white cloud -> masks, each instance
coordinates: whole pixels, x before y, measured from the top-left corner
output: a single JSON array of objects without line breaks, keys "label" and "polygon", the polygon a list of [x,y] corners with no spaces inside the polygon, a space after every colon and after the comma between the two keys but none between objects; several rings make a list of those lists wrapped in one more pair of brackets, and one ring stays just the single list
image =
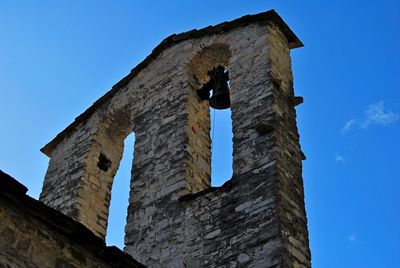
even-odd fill
[{"label": "white cloud", "polygon": [[344,157],[338,154],[336,154],[336,159],[335,157],[336,162],[343,162],[344,161]]},{"label": "white cloud", "polygon": [[355,126],[355,122],[356,124],[355,120],[350,120],[347,122],[346,123],[342,129],[342,132],[346,132],[348,131]]},{"label": "white cloud", "polygon": [[353,233],[349,235],[348,238],[349,242],[353,243],[356,242],[357,238],[355,234]]},{"label": "white cloud", "polygon": [[372,104],[366,109],[362,118],[358,120],[354,119],[350,120],[346,122],[342,129],[342,133],[347,132],[356,127],[367,128],[373,125],[389,125],[395,122],[400,118],[400,114],[391,111],[385,110],[384,101],[379,101],[379,102]]},{"label": "white cloud", "polygon": [[381,101],[374,104],[371,104],[365,112],[365,119],[362,125],[362,127],[366,128],[372,124],[383,125],[388,125],[392,123],[393,123],[399,119],[399,114],[389,111],[385,111],[385,109],[383,101]]}]

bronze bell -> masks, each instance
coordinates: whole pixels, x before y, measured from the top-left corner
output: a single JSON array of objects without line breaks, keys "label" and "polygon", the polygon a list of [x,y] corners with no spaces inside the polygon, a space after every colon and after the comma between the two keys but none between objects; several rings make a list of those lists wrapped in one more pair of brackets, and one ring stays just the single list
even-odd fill
[{"label": "bronze bell", "polygon": [[[211,107],[215,109],[225,109],[230,107],[230,102],[229,87],[228,83],[229,79],[229,73],[223,66],[219,66],[215,68],[208,72],[210,79],[201,89],[197,90],[197,93],[200,98],[204,100],[208,100]],[[212,89],[212,94],[211,99],[209,96]]]}]

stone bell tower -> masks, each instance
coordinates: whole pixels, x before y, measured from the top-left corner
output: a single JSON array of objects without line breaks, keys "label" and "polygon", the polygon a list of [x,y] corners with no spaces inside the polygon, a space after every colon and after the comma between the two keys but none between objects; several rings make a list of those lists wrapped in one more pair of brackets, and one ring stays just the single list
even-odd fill
[{"label": "stone bell tower", "polygon": [[[302,176],[302,161],[304,157],[299,144],[295,106],[302,102],[302,98],[294,96],[290,50],[303,45],[274,10],[168,37],[157,46],[150,55],[47,145],[42,150],[50,159],[40,200],[81,222],[100,237],[105,238],[112,183],[122,155],[124,138],[131,132],[135,132],[134,159],[132,171],[124,250],[148,267],[311,267]],[[232,112],[233,136],[233,177],[221,187],[211,187],[210,102],[198,92],[212,79],[211,71],[216,69],[229,70],[229,96],[219,108],[230,107]]]}]

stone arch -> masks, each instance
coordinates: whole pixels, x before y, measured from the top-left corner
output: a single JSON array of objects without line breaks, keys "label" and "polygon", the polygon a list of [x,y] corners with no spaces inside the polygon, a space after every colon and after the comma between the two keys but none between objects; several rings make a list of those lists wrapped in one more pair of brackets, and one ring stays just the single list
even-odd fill
[{"label": "stone arch", "polygon": [[85,171],[87,180],[83,184],[80,198],[84,199],[81,203],[80,221],[87,226],[98,235],[104,239],[106,234],[111,196],[112,185],[122,157],[124,149],[124,141],[127,136],[134,131],[129,108],[124,107],[114,111],[110,112],[104,115],[97,128],[97,131],[93,134],[89,154],[87,158]]},{"label": "stone arch", "polygon": [[210,119],[210,108],[207,101],[202,101],[197,95],[196,90],[209,80],[208,71],[220,65],[228,68],[230,59],[232,54],[228,45],[221,43],[215,43],[211,45],[204,47],[193,55],[188,62],[186,71],[188,76],[189,84],[190,88],[188,96],[188,146],[189,150],[188,165],[188,176],[187,181],[191,184],[193,193],[209,188],[211,185],[211,145],[210,128],[211,124]]},{"label": "stone arch", "polygon": [[228,67],[230,58],[232,54],[228,45],[221,43],[215,43],[209,46],[204,47],[193,56],[189,61],[187,65],[187,72],[192,83],[196,83],[198,86],[208,81],[208,77],[207,72],[213,68],[219,65],[223,66]]}]

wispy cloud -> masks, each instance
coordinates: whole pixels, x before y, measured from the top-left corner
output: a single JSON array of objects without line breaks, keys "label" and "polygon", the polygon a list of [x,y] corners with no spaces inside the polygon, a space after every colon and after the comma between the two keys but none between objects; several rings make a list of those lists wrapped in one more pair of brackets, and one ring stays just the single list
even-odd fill
[{"label": "wispy cloud", "polygon": [[399,114],[389,111],[385,111],[384,103],[385,102],[381,101],[380,102],[370,105],[366,111],[365,112],[365,120],[362,125],[362,126],[366,128],[371,125],[373,124],[382,125],[388,125],[392,123],[393,123],[399,119]]},{"label": "wispy cloud", "polygon": [[379,102],[372,104],[364,111],[364,116],[360,119],[351,119],[345,123],[342,129],[342,133],[347,132],[356,127],[362,128],[366,129],[374,125],[389,125],[395,122],[400,119],[400,114],[385,109],[384,102],[380,100]]},{"label": "wispy cloud", "polygon": [[357,241],[357,237],[356,236],[353,232],[352,234],[350,234],[347,238],[349,242],[354,243]]},{"label": "wispy cloud", "polygon": [[338,154],[337,153],[335,158],[336,162],[343,162],[345,160],[343,156]]},{"label": "wispy cloud", "polygon": [[355,126],[356,121],[353,119],[351,120],[350,120],[347,122],[346,123],[343,127],[342,130],[342,132],[346,132],[348,131]]}]

